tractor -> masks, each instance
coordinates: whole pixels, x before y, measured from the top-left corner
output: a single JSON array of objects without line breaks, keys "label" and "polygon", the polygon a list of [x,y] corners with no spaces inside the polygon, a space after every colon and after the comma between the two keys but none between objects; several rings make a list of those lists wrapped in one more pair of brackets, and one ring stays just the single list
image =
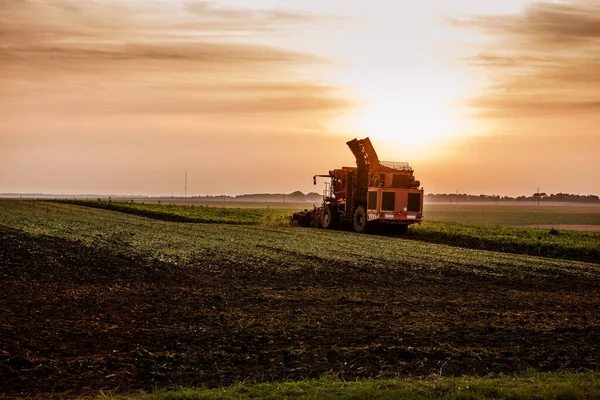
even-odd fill
[{"label": "tractor", "polygon": [[423,216],[423,190],[420,186],[420,182],[414,178],[413,170],[407,163],[380,161],[368,137],[362,140],[354,139],[346,143],[356,158],[356,167],[344,167],[330,171],[326,174],[313,176],[313,183],[317,185],[317,178],[326,178],[322,205],[313,209],[295,213],[292,218],[300,226],[310,226],[328,229],[337,229],[349,226],[359,233],[378,231],[385,227],[392,227],[402,233],[406,232],[409,225],[422,222]]}]

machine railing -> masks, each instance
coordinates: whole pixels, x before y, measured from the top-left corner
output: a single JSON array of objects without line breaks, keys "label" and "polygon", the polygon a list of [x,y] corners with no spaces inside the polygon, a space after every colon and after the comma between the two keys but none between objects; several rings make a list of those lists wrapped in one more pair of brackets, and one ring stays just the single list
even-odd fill
[{"label": "machine railing", "polygon": [[405,162],[385,161],[380,161],[380,164],[386,167],[401,171],[412,171],[412,169],[409,163]]}]

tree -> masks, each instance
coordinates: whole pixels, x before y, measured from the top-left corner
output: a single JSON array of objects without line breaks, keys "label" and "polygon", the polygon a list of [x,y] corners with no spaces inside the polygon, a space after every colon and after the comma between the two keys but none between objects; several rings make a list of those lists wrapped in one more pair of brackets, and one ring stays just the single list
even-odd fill
[{"label": "tree", "polygon": [[306,195],[300,191],[296,191],[294,192],[289,194],[287,197],[290,201],[295,201],[302,202],[306,201]]}]

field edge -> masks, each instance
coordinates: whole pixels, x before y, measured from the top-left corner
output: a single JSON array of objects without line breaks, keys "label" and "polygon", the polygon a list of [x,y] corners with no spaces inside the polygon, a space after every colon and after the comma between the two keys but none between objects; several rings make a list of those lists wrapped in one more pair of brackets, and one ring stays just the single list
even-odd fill
[{"label": "field edge", "polygon": [[102,392],[97,398],[126,400],[133,399],[163,400],[216,399],[281,399],[285,398],[306,399],[337,399],[341,398],[360,399],[473,399],[534,399],[538,400],[553,399],[583,399],[600,398],[600,372],[537,372],[533,370],[520,375],[502,375],[491,377],[449,377],[433,376],[425,378],[391,379],[360,379],[353,381],[345,381],[331,375],[326,375],[321,378],[293,382],[253,383],[239,383],[229,387],[213,389],[203,388],[184,388],[158,391],[153,393],[139,392],[127,394],[107,393]]}]

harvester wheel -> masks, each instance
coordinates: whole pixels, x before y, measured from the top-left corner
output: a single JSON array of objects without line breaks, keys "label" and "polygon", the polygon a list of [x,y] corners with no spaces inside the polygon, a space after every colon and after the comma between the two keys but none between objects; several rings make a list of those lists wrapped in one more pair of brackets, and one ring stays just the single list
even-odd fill
[{"label": "harvester wheel", "polygon": [[321,223],[322,228],[327,229],[334,229],[338,227],[339,221],[339,216],[338,207],[334,205],[334,206],[327,204],[324,207],[322,220]]},{"label": "harvester wheel", "polygon": [[367,214],[365,208],[361,206],[360,206],[356,208],[356,209],[353,216],[353,220],[354,230],[358,233],[362,233],[366,231],[367,227],[367,221],[368,223]]}]

